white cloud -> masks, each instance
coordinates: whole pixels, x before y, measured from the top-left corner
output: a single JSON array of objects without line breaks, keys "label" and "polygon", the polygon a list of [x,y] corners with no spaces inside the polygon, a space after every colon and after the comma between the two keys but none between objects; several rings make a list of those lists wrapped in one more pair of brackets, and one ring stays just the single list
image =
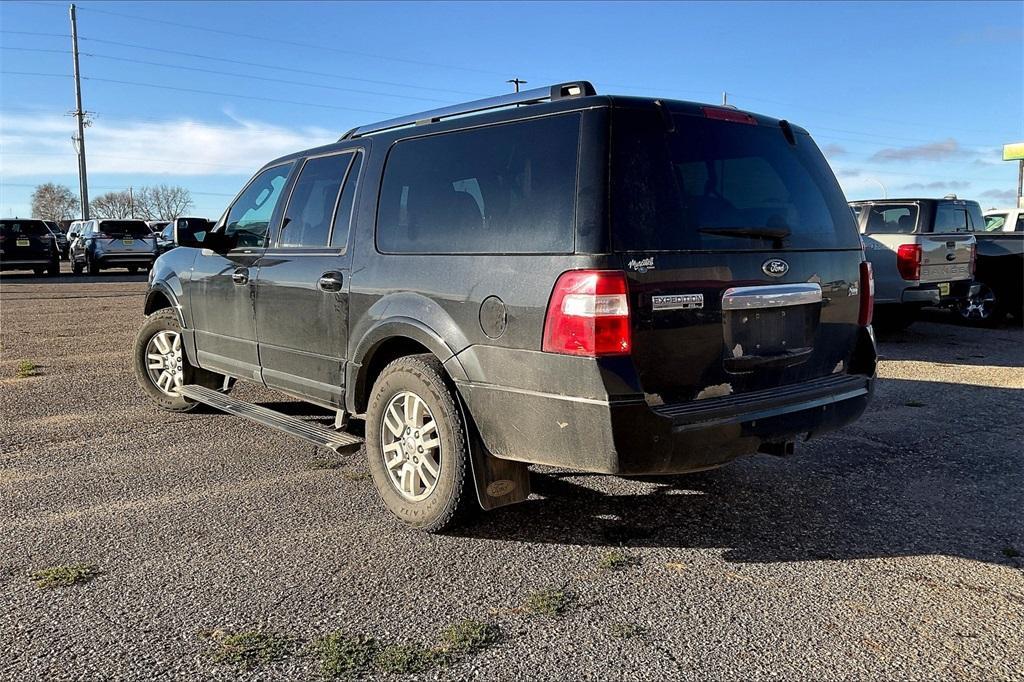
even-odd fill
[{"label": "white cloud", "polygon": [[[292,128],[232,116],[229,124],[213,124],[190,119],[179,119],[163,121],[97,119],[86,133],[89,173],[125,173],[191,175],[226,175],[249,174],[274,157],[337,140],[341,132],[314,127]],[[74,122],[73,118],[49,114],[37,115],[14,115],[0,114],[0,175],[6,178],[55,174],[73,174],[77,172],[74,149],[71,144]]]}]

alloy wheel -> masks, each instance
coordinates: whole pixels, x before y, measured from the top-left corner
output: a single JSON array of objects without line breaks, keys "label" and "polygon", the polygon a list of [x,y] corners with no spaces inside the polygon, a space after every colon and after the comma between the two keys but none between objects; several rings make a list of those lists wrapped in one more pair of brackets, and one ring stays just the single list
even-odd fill
[{"label": "alloy wheel", "polygon": [[179,397],[183,382],[183,358],[181,344],[181,336],[178,332],[170,330],[163,330],[151,337],[146,347],[147,369],[151,381],[160,391],[169,396]]},{"label": "alloy wheel", "polygon": [[386,471],[392,485],[408,501],[420,501],[430,496],[437,484],[442,464],[441,446],[436,422],[430,409],[420,397],[411,391],[403,391],[391,398],[385,410],[381,426],[381,450]]}]

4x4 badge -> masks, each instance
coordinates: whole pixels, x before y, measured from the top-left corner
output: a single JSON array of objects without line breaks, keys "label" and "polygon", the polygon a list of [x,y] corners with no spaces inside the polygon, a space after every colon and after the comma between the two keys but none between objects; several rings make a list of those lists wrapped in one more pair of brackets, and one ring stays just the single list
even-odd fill
[{"label": "4x4 badge", "polygon": [[766,261],[762,264],[762,269],[765,274],[772,277],[780,277],[785,275],[789,270],[789,264],[782,259],[774,258]]}]

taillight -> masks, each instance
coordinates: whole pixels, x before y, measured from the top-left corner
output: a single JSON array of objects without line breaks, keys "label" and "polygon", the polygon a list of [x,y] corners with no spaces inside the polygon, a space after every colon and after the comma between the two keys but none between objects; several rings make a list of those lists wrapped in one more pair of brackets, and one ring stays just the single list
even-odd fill
[{"label": "taillight", "polygon": [[871,263],[863,260],[860,264],[860,303],[858,321],[859,326],[866,326],[871,324],[873,318],[874,298],[875,288],[873,277],[873,269]]},{"label": "taillight", "polygon": [[542,350],[546,352],[593,357],[630,354],[631,349],[631,334],[626,276],[620,271],[577,270],[563,273],[555,284],[546,314]]},{"label": "taillight", "polygon": [[970,260],[970,272],[973,278],[976,271],[976,265],[977,247],[976,243],[971,245]]},{"label": "taillight", "polygon": [[904,280],[920,280],[921,268],[922,249],[920,244],[905,244],[899,246],[897,250],[897,268],[900,275]]}]

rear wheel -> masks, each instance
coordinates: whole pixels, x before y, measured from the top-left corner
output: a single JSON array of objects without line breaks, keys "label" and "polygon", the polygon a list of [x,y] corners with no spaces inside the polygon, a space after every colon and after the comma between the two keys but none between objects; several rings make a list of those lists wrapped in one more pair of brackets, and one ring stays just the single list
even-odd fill
[{"label": "rear wheel", "polygon": [[56,259],[52,261],[48,269],[48,273],[52,276],[58,276],[60,273],[60,259]]},{"label": "rear wheel", "polygon": [[90,275],[98,275],[101,271],[100,267],[87,253],[85,259],[86,263],[86,267]]},{"label": "rear wheel", "polygon": [[83,263],[76,260],[72,259],[72,270],[73,274],[77,275],[81,275],[83,272]]},{"label": "rear wheel", "polygon": [[193,410],[199,404],[181,396],[182,385],[194,383],[210,388],[219,388],[224,380],[220,375],[197,368],[190,364],[182,346],[182,331],[177,315],[172,308],[164,308],[148,316],[137,334],[134,347],[134,369],[138,383],[152,400],[165,410],[181,412]]},{"label": "rear wheel", "polygon": [[982,326],[990,326],[999,322],[1004,316],[994,291],[986,285],[982,284],[977,294],[961,301],[957,307],[961,320],[965,323]]},{"label": "rear wheel", "polygon": [[455,390],[450,384],[439,361],[430,355],[400,357],[385,368],[374,385],[367,410],[366,431],[366,451],[370,470],[377,490],[390,511],[409,526],[430,532],[438,532],[455,526],[473,510],[473,494],[468,462],[469,455],[468,430],[457,405]]},{"label": "rear wheel", "polygon": [[35,276],[41,276],[45,274],[46,270],[46,268],[42,267],[33,267],[33,272]]}]

